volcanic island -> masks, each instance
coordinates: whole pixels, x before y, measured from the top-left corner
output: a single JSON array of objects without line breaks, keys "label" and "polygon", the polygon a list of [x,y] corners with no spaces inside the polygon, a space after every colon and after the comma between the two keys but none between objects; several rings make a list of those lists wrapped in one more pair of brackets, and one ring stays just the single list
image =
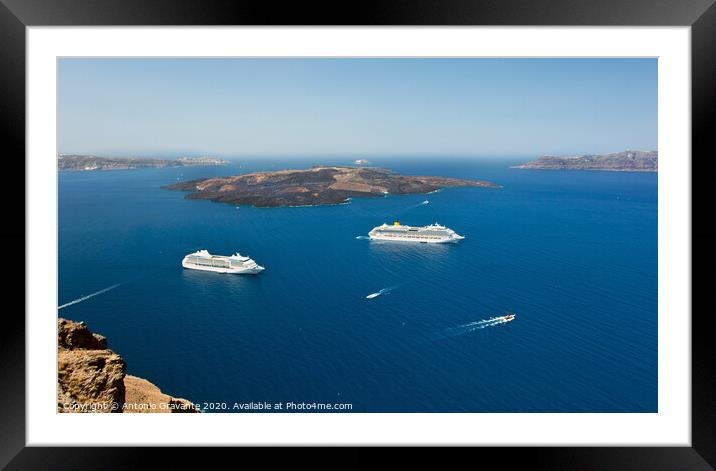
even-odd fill
[{"label": "volcanic island", "polygon": [[351,198],[383,197],[387,195],[424,194],[451,187],[475,187],[500,188],[501,186],[488,181],[445,177],[400,175],[387,169],[349,166],[315,166],[305,170],[285,170],[206,178],[176,183],[164,186],[162,188],[189,192],[185,198],[190,199],[208,200],[236,205],[248,205],[256,207],[283,207],[327,205],[348,203]]}]

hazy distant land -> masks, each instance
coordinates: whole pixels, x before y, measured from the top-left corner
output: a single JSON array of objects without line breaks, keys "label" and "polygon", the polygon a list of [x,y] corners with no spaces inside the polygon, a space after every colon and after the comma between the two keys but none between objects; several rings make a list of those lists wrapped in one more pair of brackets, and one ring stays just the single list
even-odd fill
[{"label": "hazy distant land", "polygon": [[156,168],[190,166],[204,166],[223,165],[229,162],[225,160],[211,157],[198,157],[196,158],[184,157],[176,159],[164,159],[133,157],[99,157],[91,155],[67,154],[58,154],[58,166],[59,170],[76,170],[80,171],[103,170],[124,170],[142,168]]},{"label": "hazy distant land", "polygon": [[658,172],[658,151],[625,151],[601,155],[587,155],[566,157],[544,156],[524,164],[514,166],[511,168],[526,169],[569,170],[588,170],[621,171]]},{"label": "hazy distant land", "polygon": [[429,176],[403,176],[386,169],[376,168],[341,166],[315,166],[306,170],[285,170],[270,172],[259,172],[241,175],[209,178],[176,183],[162,187],[173,190],[191,191],[186,198],[193,199],[201,199],[240,205],[248,205],[259,207],[303,206],[347,203],[351,197],[381,197],[387,194],[406,194],[427,193],[448,187],[481,187],[500,188],[497,184],[487,181]]}]

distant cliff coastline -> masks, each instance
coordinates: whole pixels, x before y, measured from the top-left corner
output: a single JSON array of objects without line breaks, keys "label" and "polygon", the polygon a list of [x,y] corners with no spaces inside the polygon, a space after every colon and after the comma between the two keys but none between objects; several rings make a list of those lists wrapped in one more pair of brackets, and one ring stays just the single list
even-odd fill
[{"label": "distant cliff coastline", "polygon": [[210,178],[177,183],[165,186],[166,189],[189,191],[188,199],[202,199],[240,205],[251,205],[257,207],[307,206],[347,203],[351,198],[383,197],[388,194],[406,194],[427,193],[449,187],[477,187],[500,188],[497,184],[488,181],[430,176],[405,176],[380,168],[341,166],[316,166],[306,170],[285,170],[270,172],[259,172],[241,175]]},{"label": "distant cliff coastline", "polygon": [[126,364],[120,356],[107,348],[106,338],[98,334],[90,332],[84,322],[74,322],[58,317],[58,374],[57,411],[63,413],[87,413],[91,412],[108,413],[149,413],[198,412],[197,408],[189,401],[164,394],[154,385],[146,380],[126,374]]},{"label": "distant cliff coastline", "polygon": [[587,155],[568,157],[544,156],[524,164],[514,166],[511,168],[526,169],[567,170],[592,170],[615,171],[654,172],[658,172],[658,151],[626,151],[601,155]]},{"label": "distant cliff coastline", "polygon": [[171,160],[165,159],[146,158],[136,157],[100,157],[89,155],[67,154],[58,154],[58,166],[59,170],[74,170],[81,171],[104,170],[124,170],[142,168],[157,168],[172,167],[195,166],[207,166],[222,165],[230,163],[226,160],[210,157],[199,157],[195,158],[185,157]]}]

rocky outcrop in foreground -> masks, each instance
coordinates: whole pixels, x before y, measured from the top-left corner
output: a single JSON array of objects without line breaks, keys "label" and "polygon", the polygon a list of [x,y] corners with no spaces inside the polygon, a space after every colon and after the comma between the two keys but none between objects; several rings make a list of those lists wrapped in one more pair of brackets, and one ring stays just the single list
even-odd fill
[{"label": "rocky outcrop in foreground", "polygon": [[387,194],[399,195],[406,194],[427,193],[449,187],[481,187],[500,188],[497,184],[487,181],[429,176],[405,176],[380,168],[328,166],[316,166],[306,170],[284,170],[272,172],[260,172],[234,176],[218,177],[176,183],[162,187],[167,189],[189,191],[188,199],[201,199],[240,205],[249,205],[257,207],[303,206],[347,203],[352,197],[381,197]]},{"label": "rocky outcrop in foreground", "polygon": [[66,413],[81,412],[119,413],[126,412],[197,412],[195,406],[187,400],[174,398],[163,393],[152,383],[137,377],[126,375],[126,364],[120,356],[108,348],[106,338],[98,334],[90,332],[84,322],[75,322],[58,318],[58,386],[57,411]]},{"label": "rocky outcrop in foreground", "polygon": [[622,171],[658,172],[658,151],[626,151],[602,155],[587,155],[568,157],[544,156],[530,162],[512,167],[522,169],[568,170],[589,170]]}]

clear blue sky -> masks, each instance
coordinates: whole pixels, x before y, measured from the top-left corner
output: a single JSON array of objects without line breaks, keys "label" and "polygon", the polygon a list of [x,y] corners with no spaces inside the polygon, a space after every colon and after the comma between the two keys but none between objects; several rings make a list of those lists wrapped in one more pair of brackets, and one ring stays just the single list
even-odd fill
[{"label": "clear blue sky", "polygon": [[214,155],[221,156],[360,155],[520,155],[602,153],[629,149],[657,150],[657,59],[60,59],[59,64],[58,111],[58,152],[103,155]]}]

